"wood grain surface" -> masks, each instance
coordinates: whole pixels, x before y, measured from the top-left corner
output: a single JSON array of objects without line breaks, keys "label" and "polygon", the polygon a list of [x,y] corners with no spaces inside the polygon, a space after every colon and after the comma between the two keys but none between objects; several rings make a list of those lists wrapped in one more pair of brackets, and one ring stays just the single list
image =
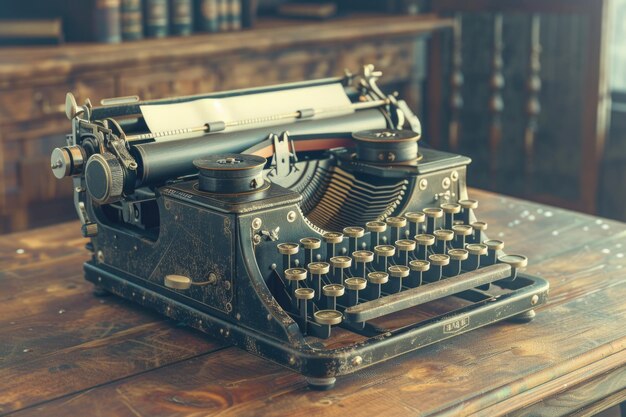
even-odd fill
[{"label": "wood grain surface", "polygon": [[222,346],[210,338],[115,297],[93,297],[90,284],[82,280],[82,262],[88,258],[77,222],[0,237],[0,414],[31,415],[149,416],[174,415],[319,415],[323,416],[418,415],[561,415],[574,412],[585,416],[623,401],[626,393],[626,224],[473,190],[470,195],[480,200],[478,217],[489,222],[489,237],[505,240],[505,251],[529,255],[529,272],[548,278],[551,286],[549,303],[537,311],[537,318],[529,324],[500,323],[474,331],[338,379],[336,389],[326,392],[309,391],[303,377],[231,346]]}]

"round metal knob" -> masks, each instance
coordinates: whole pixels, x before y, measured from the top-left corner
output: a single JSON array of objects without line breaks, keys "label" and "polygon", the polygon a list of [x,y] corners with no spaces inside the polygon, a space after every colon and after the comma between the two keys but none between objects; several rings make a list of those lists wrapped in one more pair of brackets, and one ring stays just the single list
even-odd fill
[{"label": "round metal knob", "polygon": [[427,217],[435,218],[439,218],[443,216],[443,210],[440,208],[424,208],[423,211]]},{"label": "round metal knob", "polygon": [[298,253],[299,249],[299,245],[295,243],[281,243],[277,245],[277,248],[279,253],[285,255],[294,255]]},{"label": "round metal knob", "polygon": [[304,238],[300,239],[300,244],[306,249],[311,250],[320,248],[321,244],[321,240],[319,238],[315,238],[307,237],[308,238]]},{"label": "round metal knob", "polygon": [[528,263],[528,257],[521,255],[505,255],[498,258],[498,261],[504,263],[509,264],[513,268],[517,269],[526,267]]},{"label": "round metal knob", "polygon": [[404,278],[408,276],[410,272],[410,271],[409,267],[401,265],[393,265],[388,268],[389,275],[392,277],[399,278]]},{"label": "round metal knob", "polygon": [[307,272],[306,269],[300,268],[291,268],[284,271],[285,277],[287,280],[292,281],[300,281],[305,280],[307,276]]},{"label": "round metal knob", "polygon": [[337,257],[332,257],[330,260],[330,264],[331,264],[333,268],[339,268],[341,269],[350,268],[352,264],[352,258],[347,256],[335,256]]},{"label": "round metal knob", "polygon": [[487,230],[488,225],[486,222],[478,221],[476,222],[471,223],[471,227],[475,230],[477,230],[482,231]]},{"label": "round metal knob", "polygon": [[459,200],[458,203],[462,208],[467,209],[476,209],[478,206],[478,202],[477,200],[469,199],[465,199],[463,200]]},{"label": "round metal knob", "polygon": [[452,227],[452,231],[458,236],[467,236],[471,234],[472,234],[473,230],[472,226],[461,224],[457,225],[453,225]]},{"label": "round metal knob", "polygon": [[429,258],[430,264],[436,266],[445,266],[449,264],[450,258],[448,255],[440,254],[433,254],[429,256]]},{"label": "round metal knob", "polygon": [[336,310],[317,310],[313,315],[315,320],[318,324],[331,325],[336,325],[341,323],[342,319],[342,313]]},{"label": "round metal knob", "polygon": [[330,269],[330,264],[329,264],[325,262],[314,262],[308,264],[308,268],[311,274],[316,275],[323,275],[328,273]]},{"label": "round metal knob", "polygon": [[442,241],[451,241],[454,237],[454,232],[451,230],[444,229],[440,229],[433,232],[433,233],[437,240]]},{"label": "round metal knob", "polygon": [[348,237],[351,238],[360,238],[364,236],[364,234],[365,230],[363,228],[359,227],[345,227],[343,230],[343,234]]},{"label": "round metal knob", "polygon": [[385,222],[379,221],[371,221],[366,223],[366,227],[369,232],[376,232],[378,233],[385,232],[387,228],[387,224]]},{"label": "round metal knob", "polygon": [[404,214],[404,216],[409,222],[414,223],[420,223],[424,222],[426,217],[425,213],[420,211],[421,212],[408,212]]},{"label": "round metal knob", "polygon": [[412,251],[415,250],[416,246],[416,242],[413,240],[406,239],[402,239],[397,241],[396,240],[395,244],[399,251],[406,252]]},{"label": "round metal knob", "polygon": [[373,261],[374,257],[374,253],[370,251],[364,250],[360,250],[352,253],[352,256],[356,262],[364,263],[371,262]]},{"label": "round metal knob", "polygon": [[494,251],[502,250],[504,247],[504,242],[499,240],[491,239],[492,240],[487,240],[483,243],[488,247],[489,250],[496,250]]},{"label": "round metal knob", "polygon": [[374,251],[377,255],[385,257],[390,257],[395,255],[395,247],[391,245],[379,245],[374,248]]},{"label": "round metal knob", "polygon": [[350,290],[361,290],[365,289],[367,284],[367,280],[363,278],[357,277],[353,277],[355,278],[347,278],[344,282],[346,288]]},{"label": "round metal knob", "polygon": [[186,290],[190,288],[192,284],[192,280],[188,277],[180,275],[175,275],[166,275],[164,281],[164,285],[168,288],[180,290]]},{"label": "round metal knob", "polygon": [[429,270],[430,268],[430,262],[425,260],[414,260],[409,262],[409,268],[414,271],[420,272],[424,272]]},{"label": "round metal knob", "polygon": [[388,282],[389,274],[385,272],[377,271],[372,272],[368,273],[368,279],[371,283],[376,284],[384,284]]},{"label": "round metal knob", "polygon": [[444,203],[440,205],[440,206],[444,213],[452,214],[456,214],[460,212],[462,207],[458,204],[452,203]]},{"label": "round metal knob", "polygon": [[459,261],[463,261],[467,259],[469,254],[468,250],[462,249],[452,249],[447,252],[447,253],[451,260]]},{"label": "round metal knob", "polygon": [[338,284],[328,284],[323,286],[322,290],[324,295],[328,297],[339,297],[343,296],[345,292],[345,288],[344,285]]},{"label": "round metal knob", "polygon": [[112,153],[104,152],[105,153],[92,155],[87,162],[85,169],[85,179],[87,191],[96,202],[102,204],[107,204],[119,201],[122,197],[125,179],[125,174],[124,169],[116,157]]},{"label": "round metal knob", "polygon": [[435,242],[436,237],[434,235],[428,234],[419,234],[414,237],[415,240],[417,244],[424,246],[430,246],[434,244]]},{"label": "round metal knob", "polygon": [[405,227],[407,223],[407,219],[404,217],[388,217],[386,220],[387,225],[391,227],[402,228],[400,227]]},{"label": "round metal knob", "polygon": [[478,256],[487,254],[488,247],[484,244],[468,244],[467,246],[466,244],[466,249],[470,255]]},{"label": "round metal knob", "polygon": [[323,239],[324,239],[326,243],[335,244],[337,244],[342,243],[343,239],[343,234],[338,232],[327,232],[323,234]]},{"label": "round metal knob", "polygon": [[313,299],[315,293],[314,289],[310,288],[296,288],[294,292],[296,299],[303,300],[308,300]]}]

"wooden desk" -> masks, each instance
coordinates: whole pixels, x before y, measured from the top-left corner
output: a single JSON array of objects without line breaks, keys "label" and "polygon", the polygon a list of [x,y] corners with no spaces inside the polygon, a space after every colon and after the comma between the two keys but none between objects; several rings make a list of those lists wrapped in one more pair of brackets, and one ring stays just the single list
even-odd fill
[{"label": "wooden desk", "polygon": [[506,413],[530,415],[591,414],[626,400],[626,225],[474,190],[472,195],[480,200],[479,216],[490,223],[491,236],[504,240],[511,253],[526,253],[532,261],[529,271],[551,280],[551,299],[531,324],[500,323],[455,338],[339,379],[335,390],[315,393],[307,389],[304,378],[238,349],[217,344],[209,338],[115,297],[94,298],[90,285],[82,279],[82,263],[87,257],[77,222],[0,237],[0,414],[17,411],[16,415],[123,415],[128,416],[191,415],[333,415],[346,416],[464,414],[494,416]]}]

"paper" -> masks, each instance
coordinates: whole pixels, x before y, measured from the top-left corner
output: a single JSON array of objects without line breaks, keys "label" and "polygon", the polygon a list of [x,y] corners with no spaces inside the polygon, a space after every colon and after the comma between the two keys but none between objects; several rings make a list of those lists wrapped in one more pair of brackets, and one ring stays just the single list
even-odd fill
[{"label": "paper", "polygon": [[[291,89],[279,91],[212,99],[200,99],[184,103],[143,105],[140,108],[146,123],[152,133],[170,131],[201,126],[213,122],[228,122],[245,121],[250,122],[240,126],[227,127],[225,131],[229,132],[261,127],[278,125],[292,122],[296,119],[262,120],[280,115],[307,109],[314,109],[321,112],[312,118],[317,119],[355,112],[351,106],[351,102],[340,83],[317,86]],[[163,141],[201,136],[205,133],[193,133],[162,136],[154,140]]]}]

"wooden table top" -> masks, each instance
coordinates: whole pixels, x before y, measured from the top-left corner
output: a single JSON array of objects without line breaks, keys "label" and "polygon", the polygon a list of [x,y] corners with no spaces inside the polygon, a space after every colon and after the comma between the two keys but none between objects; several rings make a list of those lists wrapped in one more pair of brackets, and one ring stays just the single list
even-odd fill
[{"label": "wooden table top", "polygon": [[538,310],[536,319],[528,324],[497,323],[391,360],[358,373],[339,378],[335,389],[325,392],[310,391],[303,377],[236,348],[218,344],[210,338],[116,297],[95,298],[92,294],[92,285],[82,279],[82,263],[88,256],[76,222],[0,237],[0,414],[13,412],[17,415],[120,415],[125,416],[196,415],[219,414],[223,416],[262,415],[344,416],[407,415],[475,415],[493,416],[503,414],[559,415],[577,410],[578,415],[587,415],[625,400],[626,396],[626,224],[615,222],[474,190],[470,194],[481,201],[477,217],[490,223],[490,237],[504,240],[509,252],[526,254],[531,260],[528,271],[551,281],[550,303]]}]

